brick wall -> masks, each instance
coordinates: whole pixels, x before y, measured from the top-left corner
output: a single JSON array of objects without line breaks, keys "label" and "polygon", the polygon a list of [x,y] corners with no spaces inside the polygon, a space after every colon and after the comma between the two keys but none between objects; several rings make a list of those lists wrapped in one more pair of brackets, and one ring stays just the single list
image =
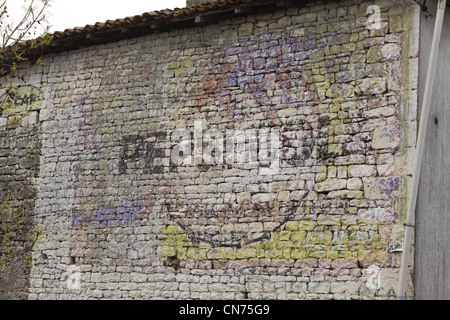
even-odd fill
[{"label": "brick wall", "polygon": [[337,3],[311,3],[301,8],[285,8],[223,20],[199,27],[172,31],[46,56],[42,75],[29,78],[42,91],[45,101],[38,107],[42,144],[35,209],[35,224],[43,226],[45,242],[36,250],[29,291],[31,299],[125,298],[254,299],[315,299],[394,298],[400,259],[399,252],[389,252],[388,245],[402,242],[411,156],[415,143],[417,91],[418,10],[404,1],[377,2],[381,18],[378,28],[368,28],[370,2],[344,1]]},{"label": "brick wall", "polygon": [[[27,260],[27,236],[31,236],[35,233],[33,219],[36,213],[37,179],[39,175],[39,166],[41,146],[41,133],[37,111],[31,111],[28,117],[19,122],[14,121],[14,117],[10,117],[9,121],[1,117],[2,122],[0,140],[0,201],[3,206],[5,199],[9,205],[3,210],[2,215],[10,221],[19,208],[23,208],[23,215],[7,225],[17,227],[15,236],[11,238],[13,245],[17,251],[14,255],[14,260],[10,262],[10,267],[0,271],[0,299],[26,299],[29,293],[28,289],[31,266]],[[18,101],[17,106],[34,107],[26,102]],[[26,92],[22,96],[31,97]],[[24,223],[17,223],[23,218]],[[33,94],[30,90],[25,91]]]}]

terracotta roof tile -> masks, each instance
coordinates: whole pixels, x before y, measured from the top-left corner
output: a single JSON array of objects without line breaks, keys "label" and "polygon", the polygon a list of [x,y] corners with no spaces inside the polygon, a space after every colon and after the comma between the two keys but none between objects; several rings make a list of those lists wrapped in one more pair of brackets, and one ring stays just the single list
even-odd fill
[{"label": "terracotta roof tile", "polygon": [[[169,9],[143,13],[138,15],[86,25],[86,26],[70,28],[63,31],[57,31],[53,33],[53,40],[51,44],[45,47],[42,53],[70,50],[81,46],[120,40],[129,37],[138,36],[153,29],[164,28],[180,25],[180,26],[193,25],[197,15],[221,14],[225,12],[233,12],[234,8],[241,5],[255,6],[256,7],[267,5],[275,5],[278,0],[218,0],[202,4],[181,8]],[[292,0],[292,2],[299,4],[308,2],[312,0]],[[25,42],[23,46],[24,49],[28,48],[29,44]]]},{"label": "terracotta roof tile", "polygon": [[[183,8],[177,8],[173,10],[169,9],[142,13],[144,14],[127,17],[121,19],[109,20],[105,22],[98,22],[93,25],[87,25],[83,27],[78,27],[67,29],[63,31],[58,31],[54,32],[54,36],[58,38],[65,37],[69,37],[80,33],[100,31],[117,27],[138,24],[143,22],[167,20],[174,18],[184,18],[198,14],[225,8],[233,5],[244,4],[248,4],[258,2],[254,0],[220,0],[212,2],[206,3]],[[266,1],[258,1],[261,2],[268,2]]]}]

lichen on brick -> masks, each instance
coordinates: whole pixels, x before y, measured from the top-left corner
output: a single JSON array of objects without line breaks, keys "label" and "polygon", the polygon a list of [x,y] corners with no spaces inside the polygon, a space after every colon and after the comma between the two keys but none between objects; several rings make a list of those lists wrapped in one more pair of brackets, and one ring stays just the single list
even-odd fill
[{"label": "lichen on brick", "polygon": [[[47,258],[38,259],[33,268],[30,292],[33,298],[113,297],[192,298],[206,297],[242,298],[246,289],[244,282],[251,278],[249,295],[297,298],[360,298],[374,287],[363,275],[374,269],[385,275],[399,267],[399,254],[388,252],[387,244],[402,237],[406,205],[410,163],[415,125],[408,106],[415,97],[416,59],[414,40],[408,33],[417,14],[401,0],[382,4],[382,29],[368,30],[366,6],[358,2],[312,3],[286,9],[275,7],[273,12],[258,12],[189,28],[169,30],[118,43],[114,42],[56,54],[50,58],[40,87],[46,100],[38,114],[22,123],[23,127],[39,125],[43,135],[38,159],[30,159],[30,166],[39,165],[35,220],[43,226],[49,240],[37,253]],[[66,286],[66,272],[72,264],[81,270],[81,290],[75,293]],[[372,294],[388,298],[391,287],[383,288]],[[1,130],[13,124],[0,120]],[[29,165],[23,160],[16,165]],[[53,281],[40,281],[51,276]]]}]

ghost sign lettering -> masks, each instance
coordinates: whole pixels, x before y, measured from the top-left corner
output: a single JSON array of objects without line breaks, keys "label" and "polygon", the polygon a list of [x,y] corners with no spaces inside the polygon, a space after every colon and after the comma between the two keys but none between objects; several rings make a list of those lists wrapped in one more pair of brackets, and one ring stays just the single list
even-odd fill
[{"label": "ghost sign lettering", "polygon": [[36,108],[40,105],[43,100],[43,94],[41,90],[35,87],[31,86],[20,86],[22,87],[13,88],[10,93],[6,102],[5,106],[4,111],[10,114],[22,114],[28,111]]}]

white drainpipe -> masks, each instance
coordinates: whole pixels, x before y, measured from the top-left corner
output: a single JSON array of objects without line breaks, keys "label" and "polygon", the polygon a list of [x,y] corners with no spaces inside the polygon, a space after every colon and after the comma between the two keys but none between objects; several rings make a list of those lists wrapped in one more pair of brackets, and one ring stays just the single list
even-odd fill
[{"label": "white drainpipe", "polygon": [[405,224],[406,228],[405,232],[400,274],[398,293],[398,300],[405,300],[407,282],[408,266],[410,260],[411,248],[414,226],[414,220],[420,174],[428,120],[431,102],[433,85],[434,81],[440,40],[446,5],[446,0],[439,0],[430,55],[430,59],[425,87],[421,116],[414,164],[413,175],[406,222]]}]

